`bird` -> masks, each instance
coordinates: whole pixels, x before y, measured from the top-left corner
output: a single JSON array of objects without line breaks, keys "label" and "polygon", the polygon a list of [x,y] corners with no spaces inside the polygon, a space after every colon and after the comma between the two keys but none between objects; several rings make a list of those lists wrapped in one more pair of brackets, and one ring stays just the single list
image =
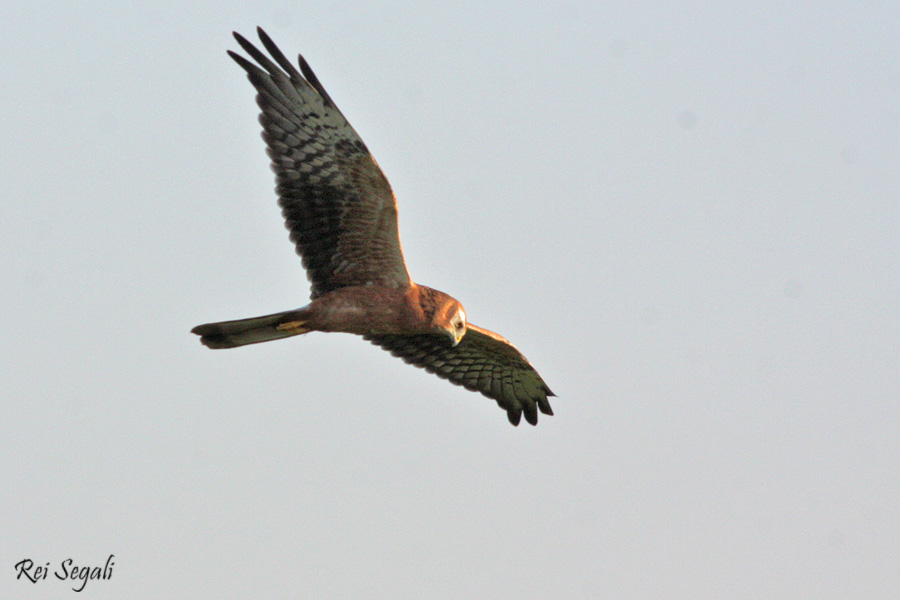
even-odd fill
[{"label": "bird", "polygon": [[276,192],[286,225],[311,285],[310,303],[300,308],[259,317],[204,324],[191,329],[206,347],[221,350],[314,332],[342,332],[358,335],[406,362],[496,401],[512,425],[518,425],[523,414],[527,422],[536,426],[539,412],[553,416],[548,398],[555,395],[523,354],[501,335],[469,323],[463,305],[449,294],[412,282],[403,256],[398,230],[397,203],[390,184],[359,135],[337,107],[301,54],[296,69],[261,27],[256,30],[268,56],[235,31],[233,37],[255,63],[229,49],[228,54],[245,72],[256,91],[263,137],[276,179]]}]

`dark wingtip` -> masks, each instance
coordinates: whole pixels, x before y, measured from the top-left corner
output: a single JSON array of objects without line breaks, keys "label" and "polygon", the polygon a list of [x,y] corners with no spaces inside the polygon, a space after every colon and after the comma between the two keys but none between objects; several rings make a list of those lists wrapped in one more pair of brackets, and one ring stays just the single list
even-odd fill
[{"label": "dark wingtip", "polygon": [[518,426],[522,415],[522,411],[517,409],[511,409],[507,411],[508,421],[514,426]]},{"label": "dark wingtip", "polygon": [[537,424],[538,420],[538,409],[536,404],[534,401],[528,402],[523,402],[524,415],[527,422],[533,426]]},{"label": "dark wingtip", "polygon": [[226,50],[227,54],[234,60],[243,67],[250,64],[245,58],[231,50]]},{"label": "dark wingtip", "polygon": [[236,31],[233,31],[232,34],[236,41],[242,46],[243,46],[248,43],[246,39],[240,34]]},{"label": "dark wingtip", "polygon": [[265,48],[278,64],[288,75],[292,79],[302,79],[301,75],[294,66],[261,27],[257,27],[257,32],[262,43]]},{"label": "dark wingtip", "polygon": [[543,397],[537,398],[537,403],[539,410],[545,414],[552,416],[554,414],[547,397],[553,395],[552,393],[548,393],[547,395]]},{"label": "dark wingtip", "polygon": [[269,35],[258,25],[256,29],[258,35],[260,39],[264,45],[274,45]]}]

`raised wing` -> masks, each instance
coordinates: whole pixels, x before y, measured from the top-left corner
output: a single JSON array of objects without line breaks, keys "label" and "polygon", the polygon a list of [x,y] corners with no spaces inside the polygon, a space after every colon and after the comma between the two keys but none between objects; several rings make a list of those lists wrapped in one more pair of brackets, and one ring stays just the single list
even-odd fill
[{"label": "raised wing", "polygon": [[410,286],[410,277],[403,258],[398,234],[396,201],[387,180],[363,142],[335,105],[302,56],[298,57],[300,73],[262,30],[258,29],[260,40],[275,62],[236,32],[235,39],[259,66],[229,50],[229,55],[244,69],[257,91],[263,135],[276,177],[279,202],[288,229],[311,282],[312,298],[341,287],[371,284],[399,287]]},{"label": "raised wing", "polygon": [[547,398],[554,395],[537,372],[522,354],[508,341],[496,333],[468,324],[466,334],[456,347],[449,346],[446,336],[432,335],[372,335],[365,338],[409,363],[456,384],[494,399],[502,409],[506,410],[510,423],[518,425],[524,411],[526,422],[536,426],[538,419],[538,410],[548,415],[554,414]]}]

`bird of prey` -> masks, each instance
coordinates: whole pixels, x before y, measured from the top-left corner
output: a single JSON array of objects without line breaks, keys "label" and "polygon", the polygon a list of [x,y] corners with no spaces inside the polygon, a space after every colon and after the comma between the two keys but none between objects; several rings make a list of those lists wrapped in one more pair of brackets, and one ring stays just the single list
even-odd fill
[{"label": "bird of prey", "polygon": [[235,31],[234,38],[257,65],[231,50],[227,53],[243,68],[256,90],[264,141],[275,173],[280,208],[311,285],[311,302],[302,308],[260,317],[200,325],[192,330],[209,349],[232,348],[316,331],[355,333],[411,364],[496,401],[515,426],[524,412],[526,421],[535,426],[539,411],[552,416],[548,397],[554,395],[526,358],[502,336],[468,323],[462,304],[447,294],[412,282],[406,266],[398,236],[397,205],[391,187],[361,138],[338,109],[302,56],[298,57],[299,72],[260,27],[257,34],[271,59]]}]

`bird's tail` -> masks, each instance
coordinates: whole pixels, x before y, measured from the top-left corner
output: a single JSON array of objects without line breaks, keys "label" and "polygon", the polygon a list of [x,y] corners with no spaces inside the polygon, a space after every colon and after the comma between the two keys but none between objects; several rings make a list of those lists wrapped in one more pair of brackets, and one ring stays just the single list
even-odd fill
[{"label": "bird's tail", "polygon": [[306,333],[311,330],[304,327],[305,323],[303,308],[270,315],[238,320],[205,324],[194,327],[191,332],[200,336],[203,344],[212,349],[231,348],[251,344],[269,341]]}]

